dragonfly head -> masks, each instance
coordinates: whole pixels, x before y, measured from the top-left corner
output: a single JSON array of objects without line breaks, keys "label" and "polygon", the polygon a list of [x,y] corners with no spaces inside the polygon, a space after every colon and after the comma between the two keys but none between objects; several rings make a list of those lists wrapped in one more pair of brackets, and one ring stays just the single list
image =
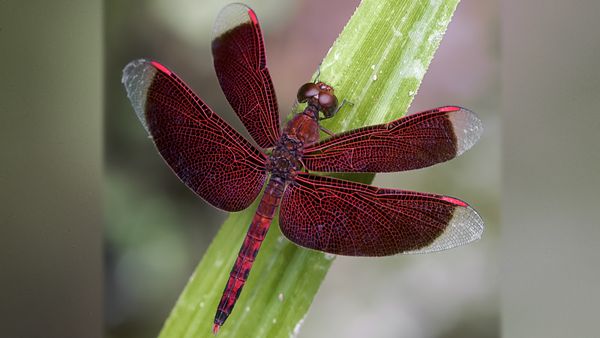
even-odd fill
[{"label": "dragonfly head", "polygon": [[330,86],[322,82],[318,82],[316,83],[307,83],[301,86],[297,95],[298,102],[302,103],[306,102],[310,105],[315,106],[318,110],[324,114],[324,118],[331,118],[337,110],[338,102],[337,98],[334,94],[334,89]]}]

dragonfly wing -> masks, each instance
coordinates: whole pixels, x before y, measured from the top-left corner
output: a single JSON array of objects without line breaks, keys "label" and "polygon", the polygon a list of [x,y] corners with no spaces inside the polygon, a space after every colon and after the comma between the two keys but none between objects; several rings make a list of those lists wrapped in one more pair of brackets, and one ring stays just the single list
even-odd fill
[{"label": "dragonfly wing", "polygon": [[448,106],[406,116],[386,124],[365,127],[339,134],[306,148],[303,157],[303,162],[309,170],[324,172],[392,172],[416,169],[426,167],[449,160],[463,153],[476,143],[483,130],[481,121],[474,113],[464,108],[452,106]]},{"label": "dragonfly wing", "polygon": [[192,190],[205,200],[216,207],[229,211],[236,211],[244,209],[251,204],[260,191],[266,178],[265,163],[266,157],[207,106],[177,75],[158,63],[145,60],[137,60],[130,63],[125,67],[122,81],[125,86],[129,98],[139,118],[153,140],[158,150],[166,162],[180,179]]},{"label": "dragonfly wing", "polygon": [[274,89],[266,63],[265,49],[262,34],[256,14],[248,7],[242,4],[236,3],[227,6],[221,11],[215,23],[212,50],[215,70],[224,94],[252,137],[260,147],[267,148],[273,147],[280,136],[280,131],[278,107]]},{"label": "dragonfly wing", "polygon": [[280,226],[283,234],[293,242],[301,246],[334,254],[354,256],[383,256],[401,253],[423,253],[444,250],[471,242],[480,238],[484,227],[482,218],[466,203],[454,198],[438,195],[383,188],[332,178],[299,173],[295,181],[286,190],[283,197],[280,212]]}]

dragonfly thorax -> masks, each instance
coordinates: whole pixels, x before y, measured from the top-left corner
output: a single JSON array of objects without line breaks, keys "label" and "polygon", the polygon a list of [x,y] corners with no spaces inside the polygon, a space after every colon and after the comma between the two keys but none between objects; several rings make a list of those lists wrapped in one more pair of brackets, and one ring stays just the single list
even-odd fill
[{"label": "dragonfly thorax", "polygon": [[303,146],[303,142],[286,134],[283,134],[270,155],[267,164],[267,169],[271,174],[273,176],[278,177],[286,181],[292,180],[295,175],[295,172],[301,169],[302,165],[300,159],[302,155]]}]

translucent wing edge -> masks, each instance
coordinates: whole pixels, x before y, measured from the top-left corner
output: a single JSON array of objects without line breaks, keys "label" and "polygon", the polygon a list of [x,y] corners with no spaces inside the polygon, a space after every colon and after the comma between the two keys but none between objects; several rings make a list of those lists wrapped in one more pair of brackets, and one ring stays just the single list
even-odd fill
[{"label": "translucent wing edge", "polygon": [[[218,14],[213,27],[213,33],[212,40],[219,37],[233,27],[250,21],[257,25],[258,25],[258,21],[256,15],[252,9],[245,4],[237,3],[231,3],[223,8]],[[237,25],[232,25],[233,22]]]},{"label": "translucent wing edge", "polygon": [[471,148],[480,138],[483,132],[483,126],[482,122],[476,114],[470,110],[462,107],[454,106],[447,106],[438,108],[441,111],[449,111],[448,117],[452,124],[453,129],[457,142],[457,151],[456,156],[459,156]]},{"label": "translucent wing edge", "polygon": [[442,197],[443,200],[450,202],[456,205],[452,218],[442,233],[430,244],[417,250],[402,252],[404,254],[418,254],[434,252],[445,250],[460,246],[479,240],[482,236],[484,229],[484,221],[476,211],[466,203],[456,199],[448,197]]},{"label": "translucent wing edge", "polygon": [[133,107],[136,114],[146,131],[150,134],[149,128],[146,121],[145,114],[145,107],[147,99],[147,92],[158,69],[152,66],[151,62],[145,59],[139,59],[130,62],[124,69],[121,81],[126,89],[127,95]]}]

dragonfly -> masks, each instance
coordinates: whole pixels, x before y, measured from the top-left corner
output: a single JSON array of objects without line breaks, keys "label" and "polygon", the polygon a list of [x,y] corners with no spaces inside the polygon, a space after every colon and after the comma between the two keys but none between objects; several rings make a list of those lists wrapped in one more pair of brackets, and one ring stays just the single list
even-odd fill
[{"label": "dragonfly", "polygon": [[462,200],[442,195],[378,187],[315,174],[336,172],[351,173],[395,172],[427,167],[459,156],[477,142],[483,130],[481,120],[470,110],[456,106],[445,106],[409,115],[388,123],[369,126],[320,138],[321,120],[334,117],[340,109],[333,87],[323,82],[310,82],[301,86],[297,94],[297,102],[307,105],[281,129],[276,95],[266,61],[264,40],[256,13],[244,4],[230,4],[219,13],[214,28],[212,51],[215,71],[224,94],[257,146],[247,140],[218,115],[177,75],[159,62],[142,59],[130,62],[124,69],[122,81],[135,112],[167,164],[185,185],[210,204],[225,211],[239,211],[248,208],[263,190],[262,196],[230,274],[216,311],[213,329],[215,335],[231,313],[245,283],[275,214],[279,209],[279,226],[284,236],[299,246],[331,254],[354,256],[386,256],[401,253],[424,253],[448,249],[480,239],[485,223],[475,210]]}]

